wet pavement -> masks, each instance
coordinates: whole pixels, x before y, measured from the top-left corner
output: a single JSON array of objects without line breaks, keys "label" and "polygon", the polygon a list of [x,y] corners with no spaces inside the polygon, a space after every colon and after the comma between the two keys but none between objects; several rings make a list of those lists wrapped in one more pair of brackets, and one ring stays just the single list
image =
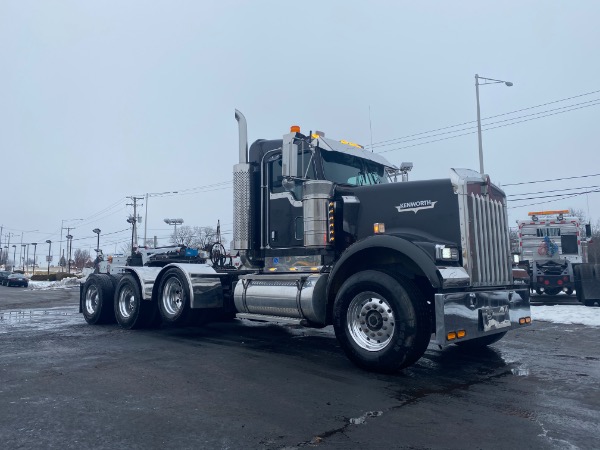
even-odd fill
[{"label": "wet pavement", "polygon": [[431,345],[419,363],[394,376],[373,374],[357,369],[343,355],[330,328],[315,330],[236,320],[198,328],[125,331],[114,325],[88,326],[77,311],[77,290],[39,291],[0,287],[0,433],[3,448],[120,449],[154,448],[269,449],[319,448],[494,449],[519,448],[598,449],[600,398],[600,353],[597,349],[600,328],[538,322],[530,327],[514,332],[490,348],[476,354],[454,347],[441,350]]}]

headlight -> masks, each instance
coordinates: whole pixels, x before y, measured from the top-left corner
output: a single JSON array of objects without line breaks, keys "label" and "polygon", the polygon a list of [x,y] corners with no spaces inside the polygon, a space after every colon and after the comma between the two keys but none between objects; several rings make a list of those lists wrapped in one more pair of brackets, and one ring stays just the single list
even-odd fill
[{"label": "headlight", "polygon": [[443,245],[436,245],[436,259],[440,261],[459,261],[459,252],[457,247],[451,247]]}]

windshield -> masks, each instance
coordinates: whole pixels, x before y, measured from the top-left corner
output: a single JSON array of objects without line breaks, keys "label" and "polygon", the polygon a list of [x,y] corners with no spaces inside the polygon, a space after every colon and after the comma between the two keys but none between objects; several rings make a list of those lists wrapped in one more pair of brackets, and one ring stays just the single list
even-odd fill
[{"label": "windshield", "polygon": [[322,151],[321,155],[323,162],[323,169],[325,178],[330,181],[340,184],[346,184],[358,186],[380,184],[389,182],[384,166],[367,160],[350,155],[337,152],[327,151]]}]

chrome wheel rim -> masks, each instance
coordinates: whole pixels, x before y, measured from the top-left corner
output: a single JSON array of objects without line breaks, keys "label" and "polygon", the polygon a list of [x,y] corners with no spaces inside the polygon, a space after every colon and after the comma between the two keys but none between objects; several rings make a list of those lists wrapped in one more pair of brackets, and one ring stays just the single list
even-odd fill
[{"label": "chrome wheel rim", "polygon": [[130,286],[124,286],[120,291],[119,295],[118,304],[119,313],[122,318],[126,319],[130,318],[136,307],[136,303],[135,294],[133,290]]},{"label": "chrome wheel rim", "polygon": [[352,299],[347,310],[347,326],[349,334],[357,345],[364,350],[372,352],[380,351],[390,344],[396,325],[393,310],[391,306],[385,298],[376,293],[367,291],[359,294]]},{"label": "chrome wheel rim", "polygon": [[166,281],[163,287],[162,300],[163,311],[168,318],[174,318],[180,313],[183,308],[183,288],[180,281],[177,277],[169,277]]},{"label": "chrome wheel rim", "polygon": [[98,308],[99,304],[99,291],[96,285],[92,284],[88,288],[86,292],[85,301],[85,305],[86,311],[90,316],[95,314]]}]

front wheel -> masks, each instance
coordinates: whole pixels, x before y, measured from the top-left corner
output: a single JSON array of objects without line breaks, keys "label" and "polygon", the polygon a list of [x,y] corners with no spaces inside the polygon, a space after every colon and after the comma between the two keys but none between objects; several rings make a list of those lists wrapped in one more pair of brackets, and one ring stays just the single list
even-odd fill
[{"label": "front wheel", "polygon": [[380,271],[368,270],[350,276],[342,286],[336,296],[333,311],[333,323],[336,336],[348,358],[355,364],[363,369],[386,373],[394,372],[415,363],[424,353],[430,340],[431,332],[430,318],[425,298],[409,279],[402,278],[396,279],[389,275]]}]

